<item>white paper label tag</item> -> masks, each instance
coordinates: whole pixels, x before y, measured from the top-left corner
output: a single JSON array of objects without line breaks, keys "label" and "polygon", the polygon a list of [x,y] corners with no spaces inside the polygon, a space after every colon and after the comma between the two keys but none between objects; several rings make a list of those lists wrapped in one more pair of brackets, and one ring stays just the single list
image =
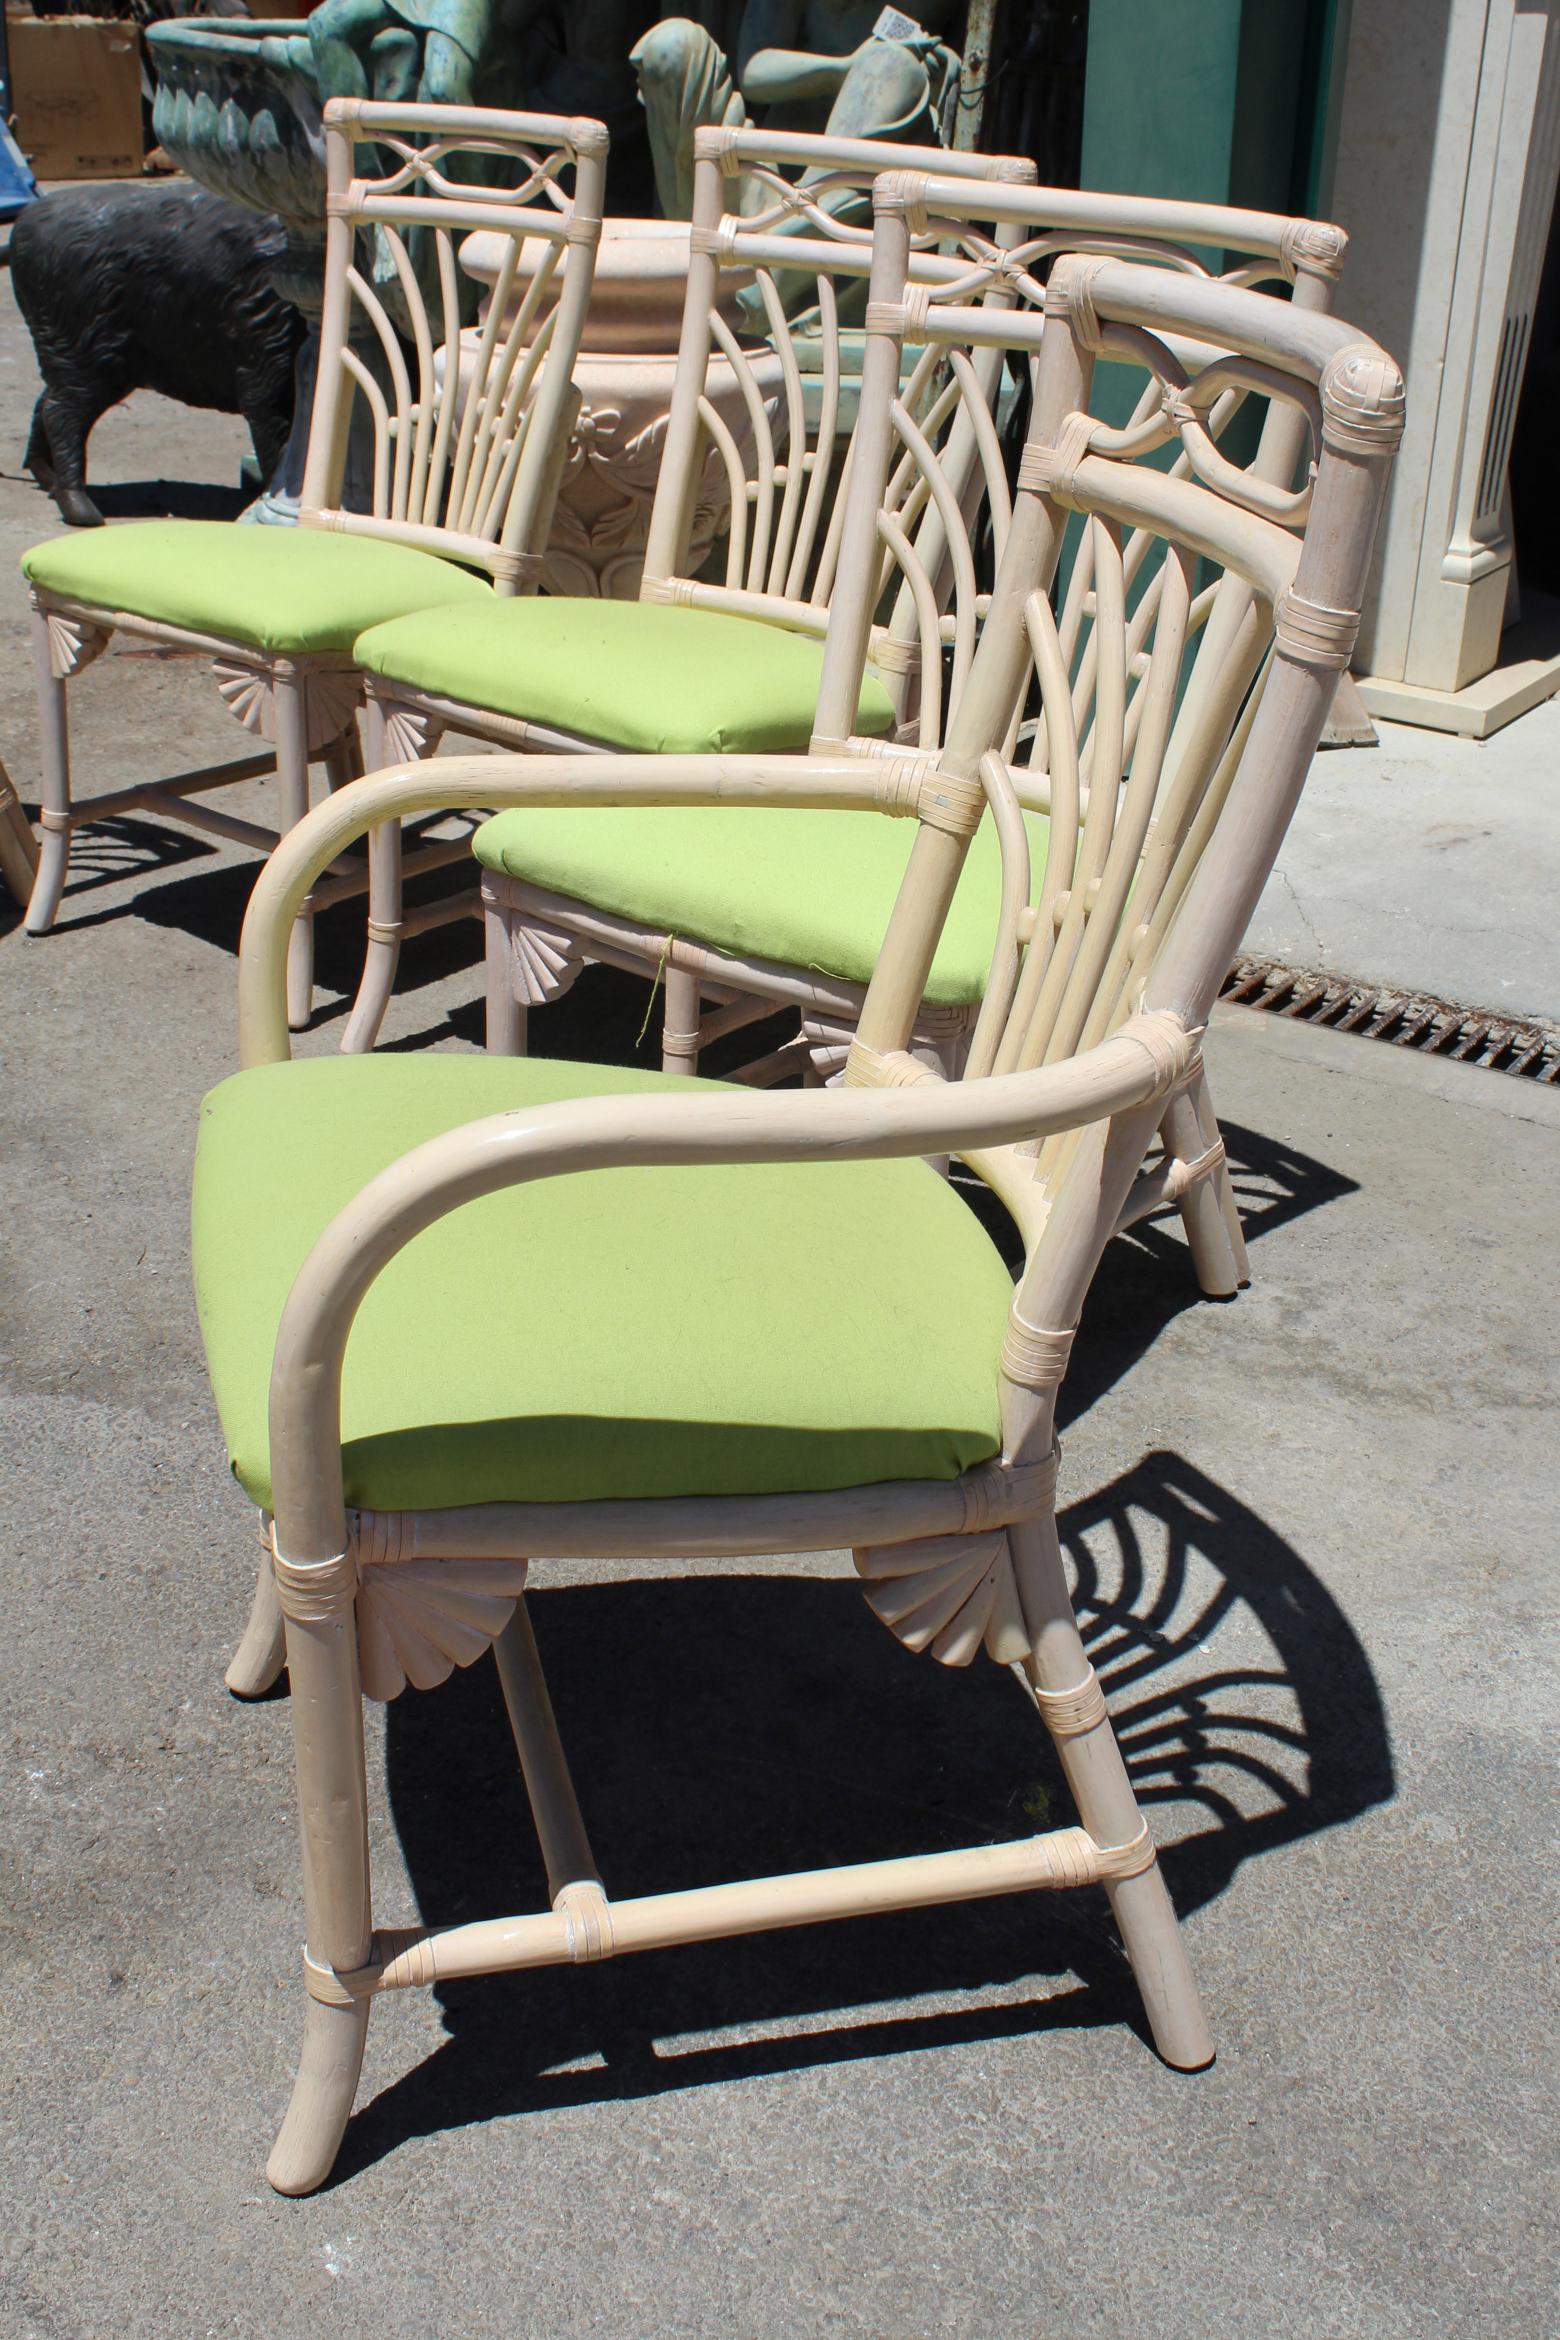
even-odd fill
[{"label": "white paper label tag", "polygon": [[888,42],[904,42],[924,33],[924,29],[917,20],[895,7],[885,5],[874,25],[871,38]]}]

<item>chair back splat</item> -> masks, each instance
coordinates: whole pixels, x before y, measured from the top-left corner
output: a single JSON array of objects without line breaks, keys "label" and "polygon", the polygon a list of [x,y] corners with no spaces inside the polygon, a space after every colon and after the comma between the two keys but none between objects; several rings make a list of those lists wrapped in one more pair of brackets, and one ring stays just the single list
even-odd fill
[{"label": "chair back splat", "polygon": [[[326,105],[327,247],[319,365],[300,523],[414,546],[482,568],[502,594],[536,587],[578,396],[571,379],[584,327],[602,222],[607,136],[593,120],[339,99]],[[458,238],[483,229],[506,239],[474,355],[463,346]],[[343,507],[350,429],[357,400],[368,409],[372,435],[372,495],[367,513]],[[531,270],[521,298],[508,316],[523,258]]]},{"label": "chair back splat", "polygon": [[[1300,306],[1193,276],[1076,255],[1057,260],[1045,291],[1045,321],[905,299],[898,324],[911,339],[993,338],[1037,352],[1034,413],[987,625],[941,756],[919,795],[920,828],[844,1077],[859,1085],[935,1078],[904,1052],[972,831],[989,810],[1003,851],[1002,912],[965,1083],[1066,1062],[1146,1014],[1199,1034],[1276,856],[1352,645],[1380,503],[1403,421],[1402,380],[1392,362],[1350,327]],[[1140,1170],[1164,1104],[1153,1099],[1108,1122],[968,1156],[1018,1219],[1028,1249],[1004,1364],[1009,1461],[1049,1450],[1051,1407],[1082,1302],[1103,1245],[1119,1226],[1174,1197],[1161,1174]],[[1245,471],[1218,449],[1206,419],[1222,399],[1259,394],[1285,417]],[[1113,429],[1088,415],[1094,368],[1101,362],[1146,367],[1152,388],[1127,426]],[[925,199],[913,182],[879,188],[879,244],[888,265]],[[1036,715],[1028,757],[1016,764],[993,747],[1027,678]],[[1060,623],[1050,591],[1069,513],[1086,531]],[[1286,485],[1272,450],[1309,434],[1314,454],[1303,486]],[[1047,867],[1034,886],[1021,807],[1049,814]],[[1169,474],[1144,460],[1178,441],[1178,460]],[[873,321],[892,346],[897,320],[884,308]]]},{"label": "chair back splat", "polygon": [[[708,127],[697,132],[690,272],[666,441],[649,530],[641,598],[747,616],[822,637],[839,602],[842,542],[855,474],[886,425],[889,399],[873,397],[863,369],[853,417],[850,348],[870,310],[871,230],[864,222],[870,189],[887,170],[919,159],[919,149]],[[901,550],[909,550],[922,594],[939,613],[951,593],[957,614],[946,621],[967,665],[977,610],[961,512],[985,492],[1006,503],[1000,452],[991,413],[1000,371],[999,352],[950,368],[935,352],[891,390],[900,435],[942,459],[926,471],[907,458],[877,492],[886,541],[855,646],[855,683],[836,659],[819,708],[818,736],[838,742],[853,732],[861,672],[870,649],[901,712],[927,698],[928,676],[908,588],[897,596],[887,625],[870,625]],[[712,482],[724,488],[731,514],[723,577],[703,582],[686,574],[696,506]],[[988,196],[1032,183],[1034,166],[1018,158],[947,155],[975,219],[993,219]],[[707,394],[711,363],[722,358],[737,376],[747,430],[741,444]],[[908,261],[911,279],[929,287],[943,274],[923,236]],[[1013,294],[996,279],[981,297],[1005,306]]]},{"label": "chair back splat", "polygon": [[[902,210],[907,233],[879,251],[873,315],[900,352],[878,391],[890,422],[891,471],[878,495],[876,573],[863,583],[877,612],[893,584],[892,617],[851,637],[847,628],[825,673],[815,744],[827,751],[845,736],[836,727],[853,667],[867,655],[891,673],[915,672],[921,721],[899,732],[930,748],[943,737],[942,668],[948,668],[948,708],[968,675],[976,627],[989,602],[975,587],[969,524],[984,518],[999,560],[1012,511],[993,414],[1004,354],[993,316],[971,318],[965,347],[953,338],[950,311],[1044,312],[1044,272],[1058,254],[1086,252],[1149,261],[1196,280],[1246,287],[1287,285],[1294,307],[1327,312],[1348,244],[1343,231],[1327,223],[1197,203],[1001,184],[972,201],[968,187],[938,172],[904,171],[878,182],[878,216]],[[1307,413],[1288,397],[1268,399],[1255,454],[1242,475],[1257,510],[1296,517],[1288,490],[1307,439]],[[1068,572],[1060,629],[1071,669],[1092,587],[1093,536],[1086,530]],[[1243,380],[1214,379],[1200,413],[1205,461],[1260,380],[1260,366]],[[1221,650],[1233,644],[1251,595],[1232,575],[1203,616]],[[943,451],[929,445],[908,391],[895,395],[906,342],[922,351],[909,380],[939,426],[957,405],[958,419]],[[1151,367],[1138,367],[1146,378],[1128,429],[1151,433],[1144,450],[1165,443],[1159,424],[1162,386]],[[1150,535],[1140,530],[1124,549],[1128,588],[1149,552]],[[1228,265],[1220,276],[1200,254],[1217,245]],[[934,308],[944,316],[935,336],[920,329]],[[1139,629],[1151,622],[1152,595],[1135,614]],[[909,542],[909,525],[925,514],[920,540]],[[1172,468],[1183,477],[1191,467],[1184,451]],[[864,370],[862,411],[874,410]]]}]

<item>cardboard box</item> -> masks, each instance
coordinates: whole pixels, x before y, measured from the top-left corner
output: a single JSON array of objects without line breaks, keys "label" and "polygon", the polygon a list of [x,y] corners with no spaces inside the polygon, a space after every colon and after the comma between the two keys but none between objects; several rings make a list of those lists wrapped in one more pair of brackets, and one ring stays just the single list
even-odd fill
[{"label": "cardboard box", "polygon": [[40,180],[115,177],[140,174],[144,156],[139,38],[135,23],[78,16],[41,18],[7,11],[6,27],[18,140]]}]

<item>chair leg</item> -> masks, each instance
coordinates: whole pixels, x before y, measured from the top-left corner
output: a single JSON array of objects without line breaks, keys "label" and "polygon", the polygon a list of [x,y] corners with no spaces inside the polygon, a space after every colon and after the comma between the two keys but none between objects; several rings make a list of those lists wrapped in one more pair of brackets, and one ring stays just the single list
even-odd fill
[{"label": "chair leg", "polygon": [[[279,829],[284,834],[308,814],[310,796],[306,692],[303,680],[278,668],[273,670],[276,767],[279,792]],[[307,899],[290,935],[286,983],[288,1024],[292,1030],[306,1029],[312,1012],[314,946],[312,901]]]},{"label": "chair leg", "polygon": [[[372,1939],[361,1691],[351,1582],[332,1598],[308,1596],[309,1616],[286,1615],[286,1645],[302,1833],[308,1957],[315,1968],[348,1974],[369,1962]],[[269,2182],[279,2192],[295,2196],[315,2190],[330,2174],[351,2112],[363,2055],[370,2003],[366,1997],[343,2006],[310,1997],[295,2088],[266,2169]]]},{"label": "chair leg", "polygon": [[700,989],[697,974],[668,963],[665,970],[662,1039],[662,1070],[667,1073],[689,1075],[696,1074],[700,1047]]},{"label": "chair leg", "polygon": [[[364,966],[355,1000],[341,1040],[342,1053],[367,1053],[373,1049],[393,992],[402,940],[402,851],[400,822],[387,820],[370,831],[367,931]],[[363,748],[358,767],[378,771],[394,760],[388,744],[385,711],[372,693],[365,703]]]},{"label": "chair leg", "polygon": [[[1179,1207],[1199,1286],[1205,1297],[1231,1298],[1250,1277],[1245,1248],[1226,1167],[1222,1163],[1213,1172],[1197,1179],[1180,1200]],[[1218,1141],[1217,1121],[1207,1100],[1205,1080],[1173,1100],[1160,1126],[1160,1136],[1168,1151],[1183,1162],[1194,1162]]]},{"label": "chair leg", "polygon": [[366,1998],[345,2009],[309,2000],[299,2067],[288,2109],[267,2164],[266,2177],[273,2189],[286,2196],[300,2196],[315,2191],[328,2177],[339,2151],[360,2076],[371,2002]]},{"label": "chair leg", "polygon": [[[1218,1196],[1239,1283],[1244,1287],[1250,1283],[1250,1264],[1239,1210],[1227,1162],[1221,1159],[1211,1181]],[[1201,1069],[1189,1095],[1196,1111],[1205,1149],[1222,1142],[1222,1137],[1205,1070]]]},{"label": "chair leg", "polygon": [[343,1054],[368,1053],[374,1047],[394,989],[402,938],[402,851],[400,822],[390,819],[376,825],[369,833],[369,873],[367,933],[363,974],[340,1044]]},{"label": "chair leg", "polygon": [[226,1688],[236,1697],[247,1701],[264,1697],[278,1681],[285,1664],[284,1624],[277,1593],[268,1538],[262,1535],[262,1554],[257,1583],[246,1628],[225,1675]]},{"label": "chair leg", "polygon": [[55,921],[66,880],[71,846],[70,811],[71,806],[66,683],[52,673],[47,624],[41,613],[33,614],[33,645],[38,701],[41,760],[41,848],[26,910],[25,929],[32,936],[47,933]]},{"label": "chair leg", "polygon": [[[1013,1525],[1008,1532],[1033,1645],[1024,1671],[1053,1740],[1083,1826],[1099,1845],[1129,1844],[1146,1825],[1078,1633],[1054,1519],[1046,1518]],[[1215,2053],[1172,1904],[1157,1859],[1136,1875],[1108,1883],[1106,1890],[1136,1978],[1156,2048],[1170,2066],[1194,2071],[1212,2062]]]},{"label": "chair leg", "polygon": [[485,1044],[488,1053],[506,1056],[524,1056],[528,1050],[528,1010],[518,997],[515,980],[510,915],[504,907],[486,898],[484,902],[486,1021]]},{"label": "chair leg", "polygon": [[365,766],[363,747],[355,721],[325,748],[324,756],[330,788],[334,790],[364,776]]}]

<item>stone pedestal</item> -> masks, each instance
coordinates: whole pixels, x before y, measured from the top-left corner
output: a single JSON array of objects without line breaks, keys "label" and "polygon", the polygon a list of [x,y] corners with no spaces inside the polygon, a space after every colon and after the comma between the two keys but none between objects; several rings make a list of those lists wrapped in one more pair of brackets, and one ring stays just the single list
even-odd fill
[{"label": "stone pedestal", "polygon": [[[1454,729],[1490,730],[1503,717],[1487,683],[1473,722],[1457,700],[1497,666],[1503,628],[1515,607],[1507,476],[1511,438],[1560,165],[1560,0],[1354,0],[1330,209],[1351,235],[1339,306],[1405,364],[1408,392],[1407,426],[1378,543],[1374,590],[1367,600],[1356,665],[1365,702],[1376,714]],[[1518,705],[1534,703],[1530,676]]]},{"label": "stone pedestal", "polygon": [[[583,345],[573,373],[582,401],[572,436],[543,575],[546,590],[563,596],[636,598],[671,400],[689,257],[689,227],[684,223],[609,217],[604,224]],[[695,575],[727,522],[728,492],[725,469],[712,449],[697,502],[688,565]],[[730,429],[745,460],[752,454],[752,431],[736,371],[717,352],[711,359],[705,393]],[[775,351],[759,346],[747,354],[778,444],[783,441],[783,373]],[[481,231],[464,240],[459,255],[462,269],[491,287],[498,273],[505,239]],[[510,310],[522,298],[526,280],[523,260]],[[461,336],[473,347],[481,326]]]}]

